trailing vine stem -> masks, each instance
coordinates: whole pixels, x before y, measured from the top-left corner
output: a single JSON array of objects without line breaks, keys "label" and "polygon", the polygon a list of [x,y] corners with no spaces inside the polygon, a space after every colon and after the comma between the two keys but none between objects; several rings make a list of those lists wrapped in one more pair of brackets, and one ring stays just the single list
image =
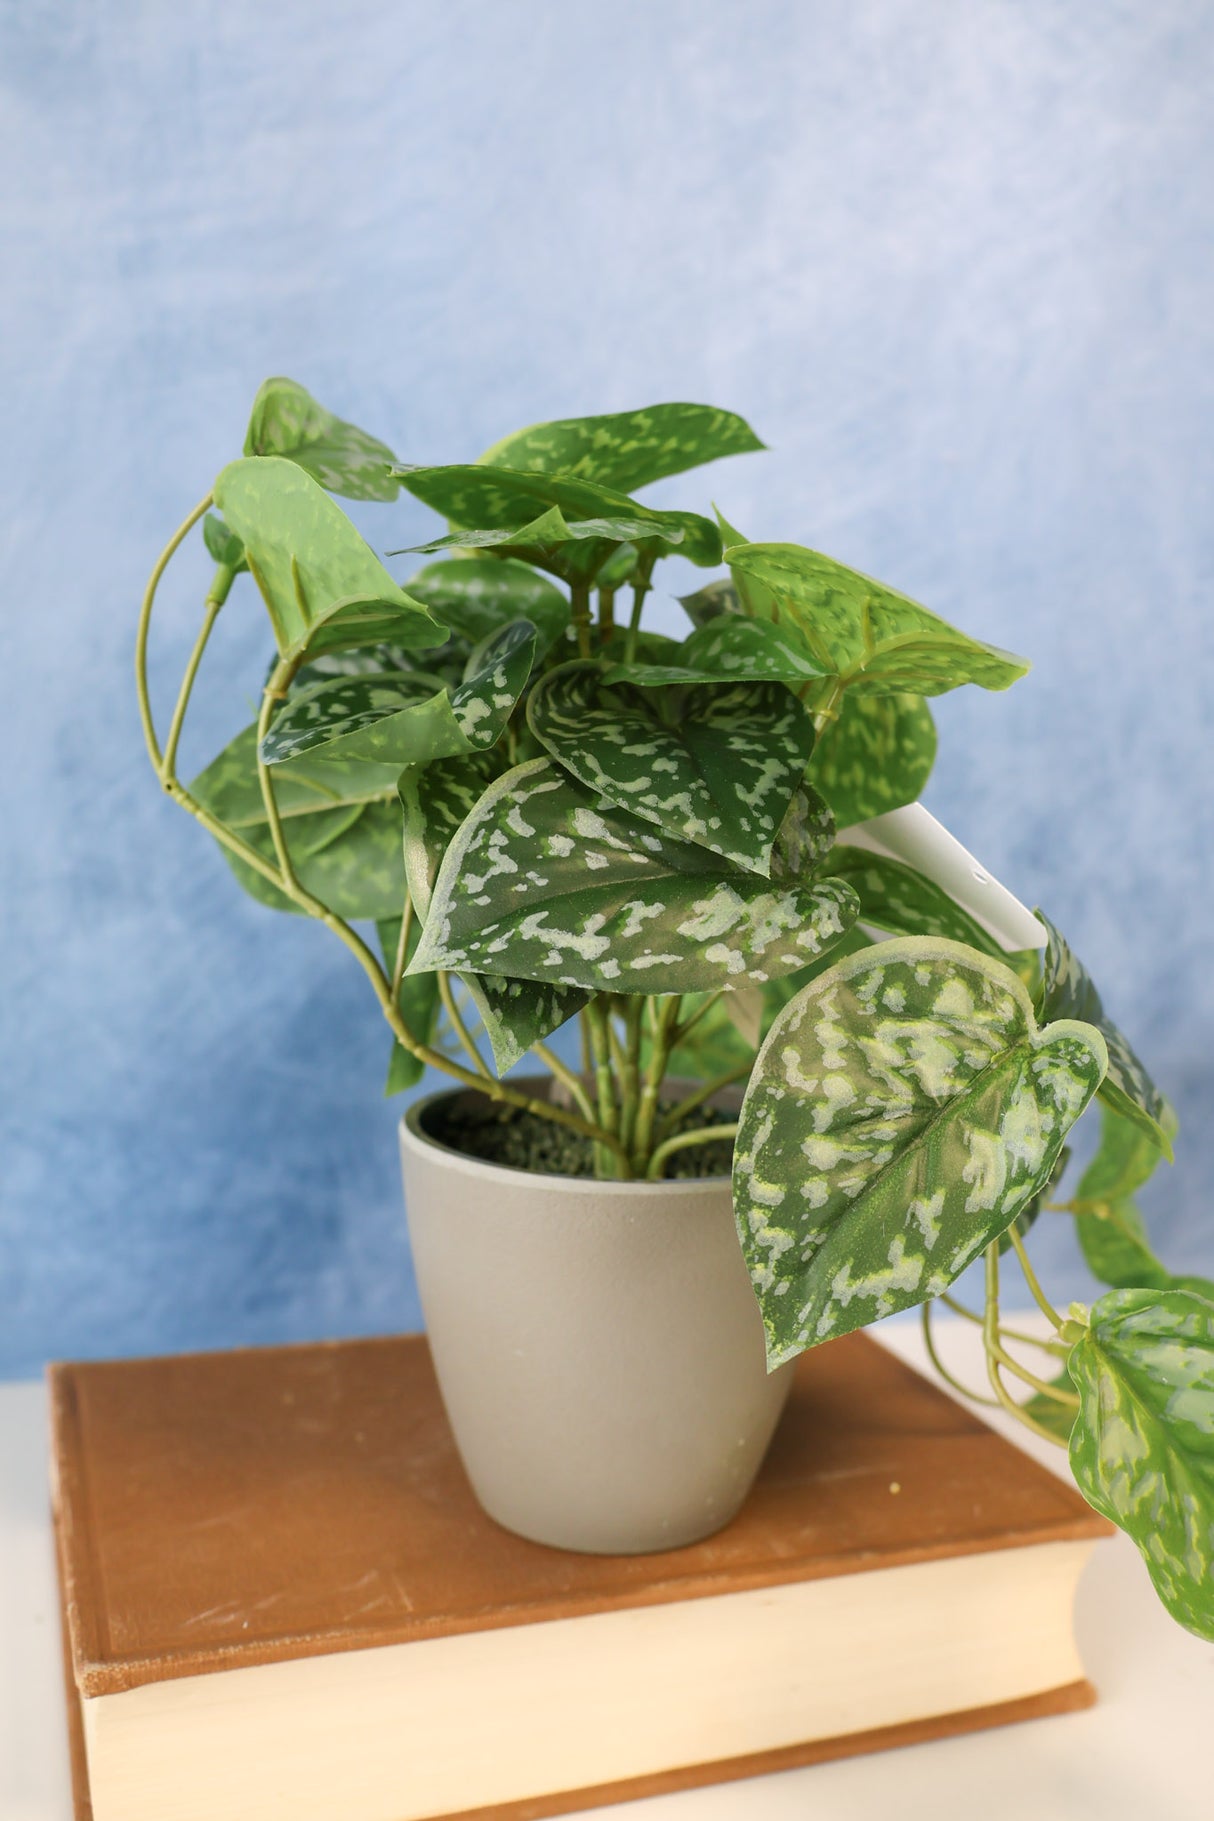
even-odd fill
[{"label": "trailing vine stem", "polygon": [[1007,1231],[1027,1285],[1037,1305],[1053,1326],[1056,1332],[1062,1332],[1063,1319],[1049,1302],[1040,1285],[1027,1254],[1026,1248],[1013,1220]]},{"label": "trailing vine stem", "polygon": [[752,1071],[753,1062],[748,1062],[723,1073],[699,1087],[671,1108],[658,1126],[659,1137],[665,1136],[688,1114],[725,1089],[748,1077]]},{"label": "trailing vine stem", "polygon": [[960,1395],[973,1402],[996,1408],[1000,1407],[998,1400],[972,1390],[955,1377],[943,1363],[936,1346],[931,1326],[931,1315],[932,1303],[930,1299],[921,1305],[921,1324],[925,1349],[933,1366],[941,1378]]},{"label": "trailing vine stem", "polygon": [[[999,1340],[999,1243],[997,1237],[985,1249],[985,1303],[983,1321],[983,1336],[989,1382],[999,1403],[1007,1413],[1033,1432],[1056,1445],[1064,1445],[1058,1436],[1032,1416],[1009,1392],[1002,1379],[1002,1370],[1009,1363]],[[1042,1381],[1035,1381],[1041,1387]]]},{"label": "trailing vine stem", "polygon": [[446,970],[438,970],[439,993],[443,1007],[453,1031],[478,1074],[483,1078],[491,1078],[491,1074],[477,1046],[472,1039],[453,993],[450,975]]},{"label": "trailing vine stem", "polygon": [[[147,674],[147,655],[150,624],[159,584],[177,548],[214,503],[209,493],[175,532],[155,564],[144,592],[137,632],[135,657],[136,687],[142,725],[151,763],[166,793],[221,844],[313,918],[331,930],[357,960],[367,976],[388,1025],[404,1049],[423,1063],[503,1104],[510,1105],[563,1126],[616,1154],[623,1176],[632,1176],[631,1157],[617,1136],[569,1109],[549,1104],[490,1076],[485,1078],[420,1041],[408,1027],[400,1013],[390,979],[365,942],[347,922],[230,829],[184,787],[166,761],[156,735]],[[178,720],[183,723],[198,666],[195,662],[183,679]]]}]

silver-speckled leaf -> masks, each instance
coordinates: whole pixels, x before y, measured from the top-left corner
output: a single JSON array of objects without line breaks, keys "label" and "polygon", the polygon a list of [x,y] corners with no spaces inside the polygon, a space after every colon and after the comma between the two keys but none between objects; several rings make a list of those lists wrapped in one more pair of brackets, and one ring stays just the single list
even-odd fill
[{"label": "silver-speckled leaf", "polygon": [[352,677],[317,684],[290,697],[262,741],[261,756],[271,766],[311,753],[338,758],[404,766],[485,749],[497,742],[530,675],[536,628],[523,619],[500,629],[481,645],[470,662],[468,678],[456,689],[433,691],[427,679],[405,673]]},{"label": "silver-speckled leaf", "polygon": [[656,993],[694,992],[749,979],[760,983],[801,966],[836,942],[853,920],[855,897],[842,882],[808,879],[776,888],[699,847],[671,841],[632,816],[599,811],[595,797],[546,758],[516,767],[490,787],[449,845],[434,890],[424,937],[413,966],[499,972],[597,990]]},{"label": "silver-speckled leaf", "polygon": [[921,696],[906,694],[866,695],[849,690],[844,696],[837,717],[819,732],[807,776],[830,804],[842,829],[918,800],[934,765],[937,742],[933,715]]},{"label": "silver-speckled leaf", "polygon": [[[407,1029],[425,1045],[434,1045],[440,1007],[438,979],[435,973],[402,978],[398,993],[398,1006]],[[416,1085],[425,1074],[425,1065],[394,1037],[384,1091],[386,1098]],[[377,932],[386,969],[390,976],[394,967],[400,938],[402,918],[377,920]],[[415,952],[420,932],[420,922],[414,918],[409,933],[407,954]]]},{"label": "silver-speckled leaf", "polygon": [[527,720],[537,739],[576,778],[605,801],[657,826],[673,839],[695,843],[765,877],[770,873],[772,843],[805,769],[813,743],[813,723],[794,695],[778,682],[716,683],[662,689],[606,684],[602,667],[594,662],[570,662],[546,674],[531,691]]},{"label": "silver-speckled leaf", "polygon": [[[489,552],[495,558],[514,558],[553,574],[573,586],[590,586],[624,546],[643,538],[645,528],[634,518],[617,518],[567,522],[558,508],[552,507],[524,526],[494,530],[456,530],[412,548],[411,554],[448,551]],[[666,541],[674,546],[682,534],[671,530]]]},{"label": "silver-speckled leaf", "polygon": [[970,638],[910,598],[819,553],[789,544],[749,544],[729,550],[730,570],[749,614],[800,635],[828,672],[843,679],[848,688],[864,693],[936,695],[965,683],[1003,690],[1029,670],[1027,662],[993,645]]},{"label": "silver-speckled leaf", "polygon": [[999,960],[1007,960],[1001,946],[937,884],[905,864],[845,843],[835,847],[826,866],[831,873],[848,881],[860,899],[860,921],[894,935],[938,937],[968,945]]},{"label": "silver-speckled leaf", "polygon": [[460,527],[478,530],[516,530],[531,523],[540,512],[556,508],[568,523],[616,520],[634,527],[627,540],[656,555],[670,546],[677,546],[679,554],[700,565],[713,565],[721,561],[721,538],[716,524],[701,515],[682,511],[659,511],[644,507],[624,493],[586,479],[474,464],[436,467],[402,466],[392,470],[407,490]]},{"label": "silver-speckled leaf", "polygon": [[1104,1035],[1109,1053],[1109,1071],[1101,1090],[1101,1099],[1125,1118],[1138,1123],[1171,1162],[1172,1154],[1171,1136],[1166,1128],[1166,1102],[1120,1028],[1105,1014],[1099,992],[1083,964],[1045,914],[1039,908],[1034,912],[1049,934],[1036,1002],[1043,1017],[1080,1018],[1099,1027]]},{"label": "silver-speckled leaf", "polygon": [[300,384],[279,376],[264,382],[255,399],[244,447],[245,456],[277,456],[291,458],[329,492],[359,500],[390,501],[396,499],[400,487],[388,471],[397,458],[386,445],[326,410]]},{"label": "silver-speckled leaf", "polygon": [[509,435],[481,455],[479,463],[524,471],[571,475],[590,480],[626,494],[655,481],[725,457],[765,448],[748,424],[736,414],[704,405],[676,402],[630,411],[537,424]]},{"label": "silver-speckled leaf", "polygon": [[408,579],[408,591],[454,632],[475,646],[509,622],[528,618],[537,628],[536,662],[540,661],[570,625],[570,602],[548,579],[526,564],[512,559],[467,556],[461,560],[432,563]]},{"label": "silver-speckled leaf", "polygon": [[[485,753],[410,769],[401,774],[399,789],[404,818],[404,849],[406,873],[414,903],[423,919],[428,915],[434,882],[453,835],[475,806],[499,769],[498,754]],[[503,1074],[529,1050],[585,1007],[588,993],[551,982],[523,980],[462,970],[460,976],[472,997],[482,1021],[499,1074]]]},{"label": "silver-speckled leaf", "polygon": [[733,581],[728,578],[721,578],[708,583],[702,588],[686,596],[678,597],[681,604],[697,629],[727,614],[743,615],[746,611]]},{"label": "silver-speckled leaf", "polygon": [[249,567],[268,609],[280,655],[290,657],[339,644],[362,644],[385,640],[407,646],[440,645],[447,633],[394,581],[344,513],[319,484],[291,459],[267,457],[238,460],[221,471],[213,493],[232,531],[242,540]]},{"label": "silver-speckled leaf", "polygon": [[1094,1508],[1128,1533],[1139,1549],[1163,1604],[1180,1623],[1203,1638],[1214,1639],[1214,1302],[1192,1292],[1131,1289],[1107,1293],[1091,1310],[1088,1331],[1074,1346],[1067,1364],[1082,1403],[1070,1440],[1070,1462],[1078,1487]]},{"label": "silver-speckled leaf", "polygon": [[779,627],[733,615],[713,621],[696,631],[672,653],[670,666],[611,663],[606,676],[608,682],[631,682],[647,688],[709,679],[724,681],[778,681],[795,687],[803,694],[805,685],[818,683],[822,676],[821,667],[800,642],[792,642]]},{"label": "silver-speckled leaf", "polygon": [[883,943],[830,967],[785,1008],[768,1035],[752,1073],[735,1145],[734,1200],[740,1238],[763,1314],[771,1368],[808,1347],[939,1294],[1007,1226],[1049,1175],[1067,1132],[1100,1084],[1107,1060],[1102,1036],[1084,1023],[1063,1022],[1038,1030],[1027,993],[1010,969],[951,941],[910,938]]}]

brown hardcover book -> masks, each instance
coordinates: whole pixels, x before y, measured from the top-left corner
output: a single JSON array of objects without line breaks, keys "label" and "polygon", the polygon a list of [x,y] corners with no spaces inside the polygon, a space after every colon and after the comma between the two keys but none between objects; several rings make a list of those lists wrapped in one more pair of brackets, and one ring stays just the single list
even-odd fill
[{"label": "brown hardcover book", "polygon": [[1108,1530],[1075,1493],[867,1337],[855,1334],[803,1356],[786,1413],[752,1496],[733,1524],[704,1543],[652,1556],[600,1557],[544,1549],[501,1530],[477,1507],[450,1439],[424,1338],[416,1337],[51,1368],[54,1488],[78,1817],[114,1821],[415,1821],[425,1817],[531,1818],[1072,1709],[1093,1699],[1073,1647],[1072,1592],[1093,1539]]}]

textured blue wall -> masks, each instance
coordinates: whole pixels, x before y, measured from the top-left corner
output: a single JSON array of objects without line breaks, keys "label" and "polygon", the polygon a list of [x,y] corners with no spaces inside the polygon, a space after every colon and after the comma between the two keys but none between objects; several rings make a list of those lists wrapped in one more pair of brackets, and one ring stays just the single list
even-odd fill
[{"label": "textured blue wall", "polygon": [[[1178,1265],[1210,1270],[1211,807],[1208,754],[1214,674],[1211,417],[1214,14],[1201,1],[945,0],[642,0],[522,7],[480,0],[232,5],[3,0],[0,10],[0,352],[4,710],[0,924],[0,1372],[32,1370],[45,1355],[207,1345],[415,1325],[418,1315],[401,1220],[390,1106],[379,1098],[386,1043],[360,974],[324,932],[245,901],[208,842],[158,795],[145,766],[129,676],[135,607],[150,558],[238,444],[255,385],[284,371],[415,459],[467,459],[505,430],[538,418],[681,397],[724,403],[750,416],[773,451],[669,484],[654,497],[699,505],[707,491],[752,535],[808,541],[904,588],[971,630],[1034,657],[1035,673],[1005,697],[964,690],[941,704],[942,755],[927,801],[1023,898],[1045,902],[1075,941],[1185,1117],[1181,1160],[1149,1192],[1160,1240]],[[224,613],[183,755],[185,775],[242,723],[268,641],[248,590]],[[154,661],[162,701],[193,637],[203,565],[195,556],[168,590]],[[382,544],[414,542],[425,515],[408,504],[382,513]],[[1050,1240],[1061,1294],[1085,1291],[1070,1240]]]}]

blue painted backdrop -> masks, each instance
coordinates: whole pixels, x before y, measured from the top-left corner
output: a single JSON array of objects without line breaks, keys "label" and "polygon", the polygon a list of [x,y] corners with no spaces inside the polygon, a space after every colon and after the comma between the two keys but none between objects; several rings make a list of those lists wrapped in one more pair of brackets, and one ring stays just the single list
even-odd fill
[{"label": "blue painted backdrop", "polygon": [[[1159,1240],[1180,1267],[1212,1270],[1210,859],[1214,827],[1207,773],[1214,672],[1211,418],[1214,15],[1202,1],[754,0],[641,0],[521,7],[488,0],[137,4],[5,0],[0,9],[0,353],[4,710],[0,1107],[0,1373],[32,1371],[45,1355],[196,1346],[380,1329],[418,1322],[392,1153],[396,1107],[379,1099],[386,1041],[358,970],[323,931],[261,910],[239,895],[211,845],[155,791],[142,752],[130,678],[135,605],[150,558],[238,444],[255,385],[283,371],[414,459],[468,459],[505,430],[539,418],[686,396],[747,413],[773,450],[667,486],[657,497],[698,506],[708,492],[752,535],[808,541],[895,583],[973,631],[1034,657],[1034,674],[1005,697],[964,691],[941,704],[942,758],[927,801],[1016,890],[1063,922],[1179,1107],[1187,1128],[1178,1163],[1149,1192]],[[241,723],[269,641],[247,588],[224,613],[184,751],[186,775]],[[195,555],[169,587],[153,665],[162,701],[196,626],[203,563]],[[415,542],[425,515],[408,504],[382,512],[382,544]],[[1086,1289],[1071,1240],[1049,1239],[1060,1294]]]}]

